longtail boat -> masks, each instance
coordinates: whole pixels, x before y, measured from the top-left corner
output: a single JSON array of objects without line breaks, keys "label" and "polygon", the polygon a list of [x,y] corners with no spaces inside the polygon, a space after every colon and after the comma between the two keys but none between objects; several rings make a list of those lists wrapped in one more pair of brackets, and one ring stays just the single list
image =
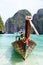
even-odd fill
[{"label": "longtail boat", "polygon": [[25,34],[23,38],[15,41],[13,42],[12,43],[13,46],[16,51],[17,52],[21,55],[24,60],[25,60],[30,53],[34,48],[36,45],[36,43],[34,41],[30,39],[31,27],[30,21],[31,22],[32,22],[31,19],[31,17],[30,16],[26,16],[25,19]]}]

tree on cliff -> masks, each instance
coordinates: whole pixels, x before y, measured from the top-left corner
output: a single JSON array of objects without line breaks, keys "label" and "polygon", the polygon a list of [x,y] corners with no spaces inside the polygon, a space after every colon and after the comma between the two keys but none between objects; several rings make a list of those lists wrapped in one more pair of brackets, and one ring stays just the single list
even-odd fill
[{"label": "tree on cliff", "polygon": [[3,32],[4,30],[4,26],[1,16],[0,17],[0,32]]}]

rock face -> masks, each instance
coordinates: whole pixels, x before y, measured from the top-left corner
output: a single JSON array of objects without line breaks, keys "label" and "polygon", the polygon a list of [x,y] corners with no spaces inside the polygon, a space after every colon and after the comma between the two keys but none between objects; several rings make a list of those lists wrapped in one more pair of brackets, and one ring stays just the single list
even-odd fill
[{"label": "rock face", "polygon": [[20,31],[21,29],[24,30],[25,26],[25,17],[26,15],[31,16],[31,13],[28,11],[24,9],[25,10],[19,10],[16,14],[15,12],[14,16],[8,19],[5,24],[6,32],[8,33],[12,33]]},{"label": "rock face", "polygon": [[[33,20],[32,21],[36,28],[39,33],[39,34],[43,34],[43,9],[39,9],[35,15],[34,13]],[[30,32],[34,34],[35,33],[33,30]]]},{"label": "rock face", "polygon": [[11,20],[11,18],[10,18],[6,21],[5,25],[6,31],[8,33],[14,33],[14,25]]},{"label": "rock face", "polygon": [[0,34],[4,33],[4,26],[1,16],[0,17]]}]

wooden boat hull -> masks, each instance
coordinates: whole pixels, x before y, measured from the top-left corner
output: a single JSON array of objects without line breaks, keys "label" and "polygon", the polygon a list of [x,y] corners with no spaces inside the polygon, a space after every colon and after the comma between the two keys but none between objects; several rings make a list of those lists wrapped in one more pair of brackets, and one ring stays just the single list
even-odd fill
[{"label": "wooden boat hull", "polygon": [[13,46],[16,51],[17,52],[21,55],[24,60],[26,59],[26,58],[34,48],[36,45],[36,43],[34,41],[30,40],[28,46],[28,48],[25,47],[27,47],[25,43],[22,42],[22,40],[18,40],[20,41],[16,41],[12,43]]}]

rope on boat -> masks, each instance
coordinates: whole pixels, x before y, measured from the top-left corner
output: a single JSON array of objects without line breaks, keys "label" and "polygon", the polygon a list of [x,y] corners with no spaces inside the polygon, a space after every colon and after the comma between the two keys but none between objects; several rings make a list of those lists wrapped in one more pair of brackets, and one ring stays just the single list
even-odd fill
[{"label": "rope on boat", "polygon": [[31,27],[32,27],[37,35],[39,35],[38,31],[37,30],[32,22],[30,22]]}]

